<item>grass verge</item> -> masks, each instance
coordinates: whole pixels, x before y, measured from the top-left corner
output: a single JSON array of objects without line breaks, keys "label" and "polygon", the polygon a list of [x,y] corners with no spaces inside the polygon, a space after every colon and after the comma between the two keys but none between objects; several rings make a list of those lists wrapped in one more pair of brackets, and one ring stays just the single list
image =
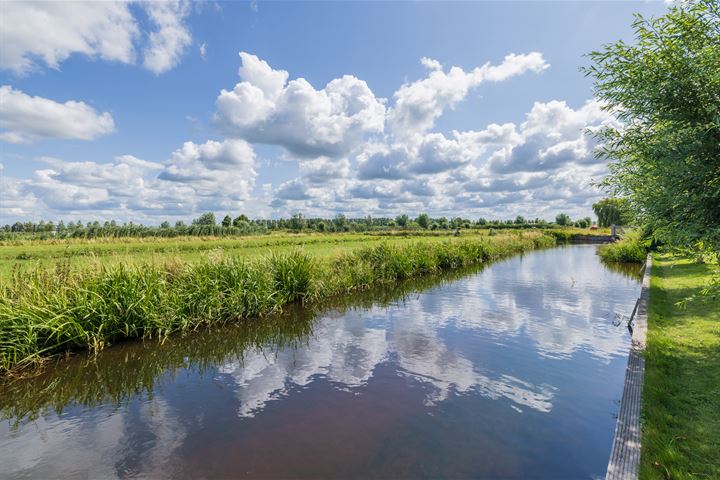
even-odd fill
[{"label": "grass verge", "polygon": [[649,312],[649,326],[645,356],[645,378],[643,398],[641,479],[720,479],[720,298],[708,297],[689,302],[683,310],[676,303],[698,292],[709,283],[716,265],[697,264],[685,259],[655,255],[651,279]]},{"label": "grass verge", "polygon": [[11,281],[0,284],[0,372],[37,364],[46,356],[78,349],[97,351],[116,341],[129,338],[164,337],[173,332],[194,329],[201,325],[266,315],[293,301],[310,302],[336,295],[437,272],[485,262],[528,250],[555,245],[555,238],[541,233],[519,233],[508,235],[470,239],[457,238],[431,242],[407,241],[401,243],[382,243],[341,253],[333,257],[311,255],[301,249],[257,258],[229,257],[206,258],[196,263],[178,263],[134,265],[103,265],[76,270],[60,262],[53,271],[44,268],[15,272]]}]

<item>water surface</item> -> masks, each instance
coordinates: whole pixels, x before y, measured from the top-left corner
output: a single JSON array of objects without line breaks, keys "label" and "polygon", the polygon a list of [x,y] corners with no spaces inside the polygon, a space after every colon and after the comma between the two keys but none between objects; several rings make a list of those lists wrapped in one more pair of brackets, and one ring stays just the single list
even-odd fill
[{"label": "water surface", "polygon": [[318,309],[292,308],[277,317],[202,331],[165,342],[129,342],[112,347],[94,358],[80,355],[64,360],[37,377],[0,385],[0,478],[155,478],[178,477],[215,478],[423,478],[602,478],[608,460],[631,336],[619,318],[630,313],[640,289],[635,271],[612,270],[600,263],[593,245],[576,245],[527,253],[472,272],[462,272],[344,298]]}]

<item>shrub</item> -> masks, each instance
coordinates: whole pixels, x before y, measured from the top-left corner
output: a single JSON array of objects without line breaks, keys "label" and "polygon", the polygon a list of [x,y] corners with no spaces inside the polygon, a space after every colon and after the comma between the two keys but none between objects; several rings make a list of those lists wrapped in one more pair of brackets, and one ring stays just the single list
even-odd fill
[{"label": "shrub", "polygon": [[643,263],[646,259],[648,251],[648,246],[647,241],[643,240],[639,232],[631,232],[623,239],[617,242],[605,245],[600,248],[598,253],[602,259],[609,262],[626,263]]}]

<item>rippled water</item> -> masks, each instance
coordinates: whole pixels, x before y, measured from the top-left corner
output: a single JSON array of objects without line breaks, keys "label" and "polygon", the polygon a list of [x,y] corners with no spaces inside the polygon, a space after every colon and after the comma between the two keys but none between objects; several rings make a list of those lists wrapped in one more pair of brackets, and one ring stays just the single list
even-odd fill
[{"label": "rippled water", "polygon": [[470,272],[426,280],[341,299],[314,311],[296,307],[275,318],[200,332],[163,343],[130,342],[112,347],[95,358],[76,356],[34,378],[0,385],[0,478],[200,477],[205,478],[276,477],[379,477],[592,478],[604,475],[615,424],[630,337],[619,315],[629,315],[640,288],[634,271],[611,270],[599,262],[594,245],[577,245],[529,253]]}]

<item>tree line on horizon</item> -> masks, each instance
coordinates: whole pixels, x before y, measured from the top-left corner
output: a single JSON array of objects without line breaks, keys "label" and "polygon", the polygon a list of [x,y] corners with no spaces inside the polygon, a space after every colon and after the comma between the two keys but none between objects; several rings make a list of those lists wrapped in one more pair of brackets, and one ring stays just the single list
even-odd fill
[{"label": "tree line on horizon", "polygon": [[181,220],[171,223],[165,220],[159,226],[150,226],[139,223],[110,221],[100,222],[62,221],[17,222],[0,227],[0,238],[11,238],[19,235],[37,238],[73,238],[128,237],[221,236],[260,234],[272,231],[351,232],[363,232],[395,229],[406,230],[451,230],[477,228],[511,229],[532,228],[545,228],[555,226],[589,228],[593,223],[589,216],[575,220],[565,213],[558,214],[553,223],[540,218],[528,219],[520,215],[513,219],[501,220],[491,220],[481,217],[475,220],[461,217],[431,217],[423,212],[413,219],[405,213],[392,218],[367,216],[351,219],[340,213],[332,218],[306,217],[299,213],[288,218],[270,219],[251,219],[243,214],[233,217],[226,215],[220,220],[210,211],[197,216],[189,225]]}]

